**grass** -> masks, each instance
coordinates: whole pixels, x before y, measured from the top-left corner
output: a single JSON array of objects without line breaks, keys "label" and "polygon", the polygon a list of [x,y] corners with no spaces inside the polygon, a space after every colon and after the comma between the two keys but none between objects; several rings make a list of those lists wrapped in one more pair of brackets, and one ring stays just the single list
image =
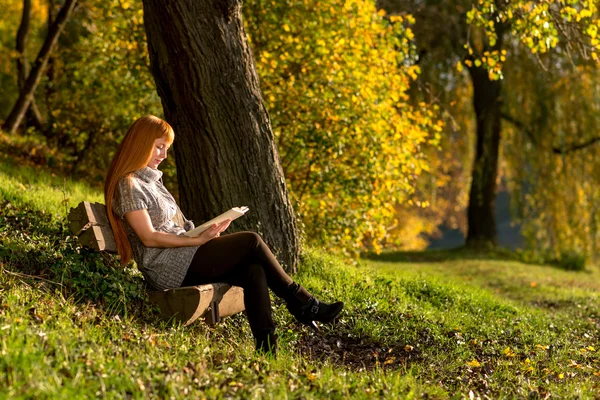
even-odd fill
[{"label": "grass", "polygon": [[64,220],[68,212],[68,205],[75,206],[82,200],[104,202],[102,192],[96,187],[91,187],[85,183],[77,182],[41,167],[20,161],[5,154],[0,153],[0,200],[7,201],[16,206],[21,207],[26,206],[45,213],[50,213],[55,220]]},{"label": "grass", "polygon": [[280,351],[276,360],[256,355],[245,317],[239,314],[212,328],[200,322],[188,327],[162,322],[145,298],[142,279],[134,269],[117,270],[99,255],[79,248],[63,226],[65,208],[85,199],[102,200],[99,191],[31,166],[24,166],[4,157],[0,170],[0,398],[404,398],[598,398],[600,394],[600,359],[598,333],[600,326],[599,270],[593,266],[582,272],[570,272],[547,266],[520,263],[515,255],[504,252],[477,254],[465,250],[417,253],[389,253],[364,259],[356,267],[313,248],[305,252],[296,279],[325,300],[342,299],[347,307],[336,325],[314,332],[294,322],[278,299],[273,302],[280,335]]}]

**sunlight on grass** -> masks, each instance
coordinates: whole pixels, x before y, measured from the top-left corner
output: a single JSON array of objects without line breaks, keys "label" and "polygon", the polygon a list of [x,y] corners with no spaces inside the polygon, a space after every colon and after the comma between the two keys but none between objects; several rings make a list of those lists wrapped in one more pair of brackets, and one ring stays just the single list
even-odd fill
[{"label": "sunlight on grass", "polygon": [[75,207],[81,200],[103,202],[103,195],[100,189],[94,188],[82,182],[73,181],[69,178],[57,175],[48,169],[20,163],[3,154],[0,158],[0,201],[7,201],[18,207],[30,207],[50,213],[57,219],[65,219],[70,207]]},{"label": "sunlight on grass", "polygon": [[492,262],[475,257],[471,258],[465,254],[459,259],[450,259],[431,262],[395,262],[370,260],[366,263],[374,270],[391,276],[407,278],[425,276],[429,279],[437,279],[469,287],[475,287],[484,289],[500,297],[516,300],[531,305],[552,305],[558,302],[600,300],[600,271],[596,265],[589,265],[585,271],[567,271],[547,265],[540,265],[524,264],[520,262],[499,260]]}]

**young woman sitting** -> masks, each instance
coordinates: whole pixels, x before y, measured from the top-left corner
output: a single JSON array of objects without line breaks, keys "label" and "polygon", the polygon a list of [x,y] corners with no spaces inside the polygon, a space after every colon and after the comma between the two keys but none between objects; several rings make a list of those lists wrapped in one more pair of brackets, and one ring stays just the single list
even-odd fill
[{"label": "young woman sitting", "polygon": [[301,323],[311,325],[316,321],[324,323],[332,322],[340,313],[343,307],[342,301],[328,304],[318,300],[288,276],[260,236],[253,232],[240,232],[221,236],[231,221],[212,226],[195,238],[182,235],[195,225],[184,217],[173,197],[162,183],[162,172],[157,168],[166,157],[174,138],[173,128],[165,121],[153,116],[145,116],[134,122],[119,146],[109,169],[105,184],[105,201],[122,264],[128,263],[133,258],[148,284],[156,289],[164,289],[220,282],[242,287],[244,291],[244,302],[251,330],[255,339],[257,351],[276,353],[276,338],[268,288],[284,300],[290,313]]}]

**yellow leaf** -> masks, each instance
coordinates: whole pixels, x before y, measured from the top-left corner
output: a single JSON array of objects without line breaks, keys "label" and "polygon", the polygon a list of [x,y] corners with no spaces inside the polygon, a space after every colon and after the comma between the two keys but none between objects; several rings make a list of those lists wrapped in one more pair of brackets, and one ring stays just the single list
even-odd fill
[{"label": "yellow leaf", "polygon": [[514,357],[516,354],[509,348],[511,347],[507,347],[504,351],[505,352],[503,352],[505,356],[510,357]]},{"label": "yellow leaf", "polygon": [[391,364],[395,361],[396,357],[393,356],[389,358],[383,363],[384,365]]}]

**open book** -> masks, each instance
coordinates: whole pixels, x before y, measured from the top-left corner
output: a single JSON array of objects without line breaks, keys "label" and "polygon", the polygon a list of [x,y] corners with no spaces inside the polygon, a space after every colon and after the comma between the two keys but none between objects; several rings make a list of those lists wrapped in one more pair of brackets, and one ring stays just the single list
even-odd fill
[{"label": "open book", "polygon": [[207,229],[214,224],[218,224],[228,219],[233,221],[246,213],[250,209],[244,205],[241,207],[235,207],[229,210],[205,223],[183,234],[189,237],[194,237],[200,235],[203,231]]}]

